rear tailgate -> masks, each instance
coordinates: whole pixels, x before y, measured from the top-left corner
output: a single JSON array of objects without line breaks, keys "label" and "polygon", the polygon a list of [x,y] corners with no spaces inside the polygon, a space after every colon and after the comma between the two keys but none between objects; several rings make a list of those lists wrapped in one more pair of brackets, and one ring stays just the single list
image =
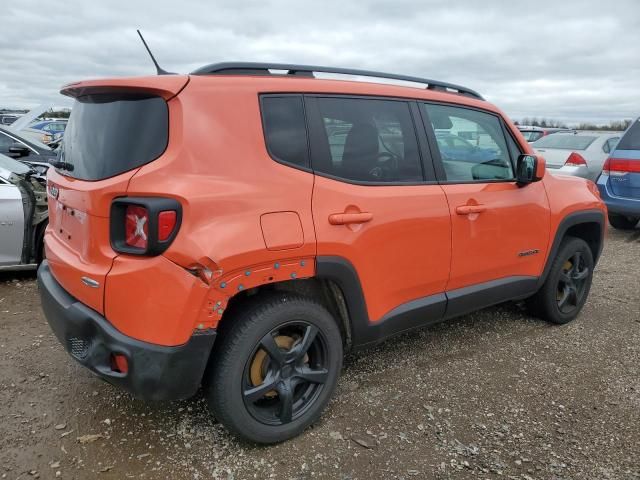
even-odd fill
[{"label": "rear tailgate", "polygon": [[112,199],[125,194],[128,183],[135,170],[110,179],[97,182],[87,182],[79,181],[63,176],[50,167],[48,175],[49,221],[45,239],[47,259],[53,274],[59,283],[73,296],[98,312],[103,314],[103,303],[105,278],[111,267],[116,254],[110,247],[109,238],[109,212]]},{"label": "rear tailgate", "polygon": [[109,230],[111,204],[114,198],[126,195],[129,181],[141,166],[154,160],[162,155],[168,143],[168,101],[180,92],[188,81],[188,77],[178,75],[89,81],[68,85],[61,92],[76,99],[55,168],[48,170],[49,226],[46,233],[46,253],[52,273],[60,284],[74,297],[100,313],[104,314],[104,293],[105,279],[117,254],[111,248]]}]

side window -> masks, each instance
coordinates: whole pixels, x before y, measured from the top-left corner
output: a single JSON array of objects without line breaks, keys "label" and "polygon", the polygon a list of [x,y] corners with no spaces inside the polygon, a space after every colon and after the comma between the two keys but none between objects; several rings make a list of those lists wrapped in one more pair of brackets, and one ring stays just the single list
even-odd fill
[{"label": "side window", "polygon": [[456,182],[462,182],[496,180],[514,180],[514,169],[509,156],[520,150],[512,139],[513,145],[508,145],[503,132],[499,118],[491,114],[469,109],[443,105],[422,104],[432,125],[447,181]]},{"label": "side window", "polygon": [[270,154],[275,160],[297,166],[308,167],[309,163],[307,135],[302,97],[297,95],[288,96],[262,96],[262,107],[263,123],[266,145]]},{"label": "side window", "polygon": [[614,150],[619,140],[619,138],[618,137],[614,137],[609,139],[604,143],[602,148],[604,153],[609,153]]},{"label": "side window", "polygon": [[423,180],[423,176],[415,130],[408,103],[400,101],[369,99],[339,98],[318,98],[317,103],[323,131],[319,135],[327,141],[327,155],[321,157],[313,166],[315,171],[354,181],[393,183],[398,182],[419,182]]}]

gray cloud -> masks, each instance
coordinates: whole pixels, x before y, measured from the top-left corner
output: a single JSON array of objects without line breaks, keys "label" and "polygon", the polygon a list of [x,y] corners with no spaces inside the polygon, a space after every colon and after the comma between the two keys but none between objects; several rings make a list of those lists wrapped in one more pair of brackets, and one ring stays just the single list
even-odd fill
[{"label": "gray cloud", "polygon": [[3,5],[3,31],[0,41],[0,107],[28,107],[45,102],[69,106],[68,100],[58,94],[59,86],[75,80],[100,77],[153,74],[153,68],[134,31],[140,27],[161,65],[169,71],[188,72],[207,63],[235,60],[322,64],[396,72],[460,83],[480,92],[514,118],[537,116],[573,122],[585,120],[601,122],[640,115],[640,31],[636,25],[640,15],[640,2],[618,0],[614,2],[593,1],[479,2],[475,1],[439,2],[396,0],[329,0],[316,2],[239,0],[223,4],[188,1],[174,2],[113,0],[104,3],[69,0],[57,3],[55,9],[44,9],[37,0],[23,0]]}]

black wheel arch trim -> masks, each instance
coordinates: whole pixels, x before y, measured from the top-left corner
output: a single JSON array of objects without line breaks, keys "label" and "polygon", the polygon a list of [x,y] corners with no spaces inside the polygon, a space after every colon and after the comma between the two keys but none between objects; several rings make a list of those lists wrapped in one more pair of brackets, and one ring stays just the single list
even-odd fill
[{"label": "black wheel arch trim", "polygon": [[598,243],[594,257],[594,266],[597,264],[603,248],[606,225],[606,219],[605,214],[602,210],[594,209],[574,212],[566,216],[560,223],[555,233],[553,242],[549,251],[542,275],[538,279],[538,283],[537,287],[540,288],[544,283],[549,273],[552,263],[558,252],[561,244],[567,233],[570,228],[583,224],[590,224],[595,223],[599,225]]}]

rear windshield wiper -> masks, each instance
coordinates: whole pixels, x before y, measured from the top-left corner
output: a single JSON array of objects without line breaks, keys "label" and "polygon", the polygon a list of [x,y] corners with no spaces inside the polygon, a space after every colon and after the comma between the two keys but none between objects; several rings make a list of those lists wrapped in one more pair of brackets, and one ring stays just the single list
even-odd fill
[{"label": "rear windshield wiper", "polygon": [[74,169],[74,165],[70,163],[62,161],[57,160],[53,160],[49,162],[49,163],[56,168],[67,171],[73,171]]}]

